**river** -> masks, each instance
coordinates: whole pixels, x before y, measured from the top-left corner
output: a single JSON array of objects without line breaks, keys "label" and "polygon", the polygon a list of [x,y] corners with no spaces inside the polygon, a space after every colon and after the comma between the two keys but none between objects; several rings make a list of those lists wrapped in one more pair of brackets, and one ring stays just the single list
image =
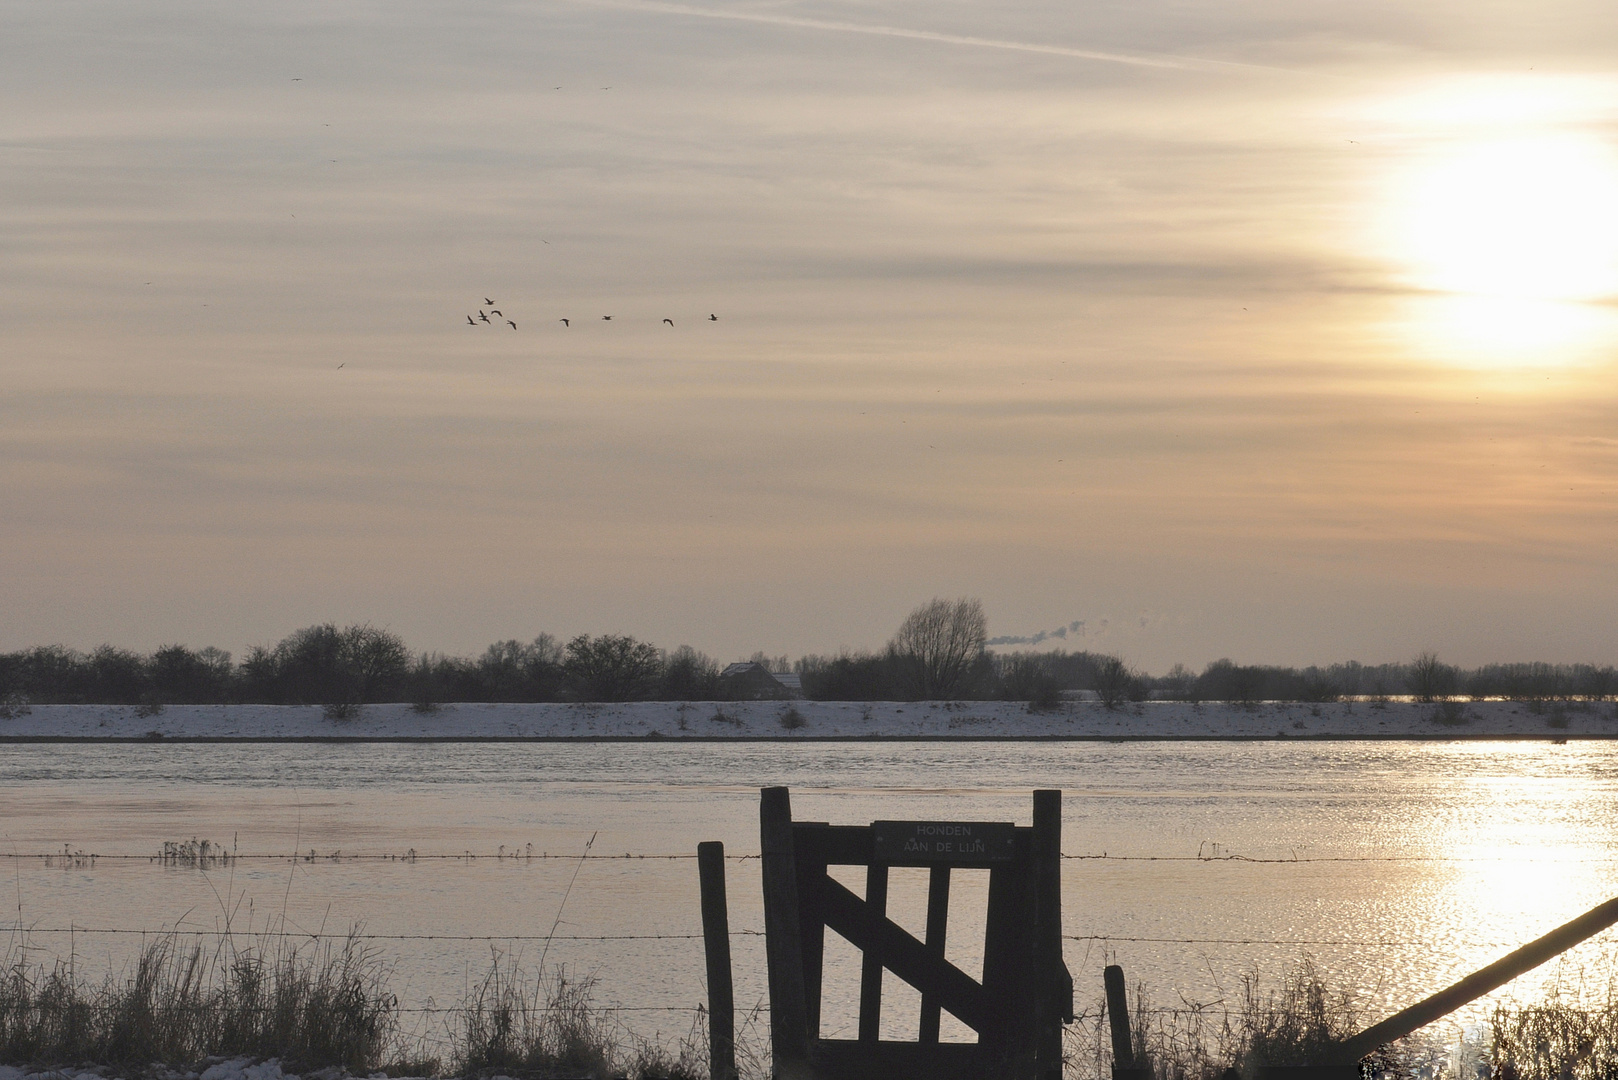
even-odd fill
[{"label": "river", "polygon": [[[1100,967],[1113,960],[1160,1005],[1236,999],[1244,973],[1268,984],[1305,955],[1377,1020],[1618,892],[1618,744],[1607,742],[1274,742],[1151,743],[489,744],[11,744],[0,747],[0,838],[12,868],[6,924],[24,926],[31,959],[71,955],[81,972],[118,969],[140,945],[139,930],[341,933],[358,926],[394,965],[393,986],[409,1009],[453,1005],[496,955],[523,967],[593,976],[599,1002],[618,1006],[631,1029],[664,1038],[684,1033],[705,993],[694,847],[718,839],[732,856],[756,854],[759,786],[789,785],[796,818],[855,824],[902,818],[1029,821],[1033,788],[1063,789],[1065,854],[1063,892],[1066,953],[1081,1005],[1101,997]],[[765,999],[762,924],[757,860],[728,863],[738,1007]],[[1500,992],[1533,998],[1548,985],[1604,991],[1614,957],[1611,931]],[[947,955],[972,974],[981,960],[983,873],[956,872]],[[829,934],[823,1033],[850,1037],[855,1027],[859,954]],[[209,870],[150,861],[163,844],[197,837],[245,856]],[[926,887],[925,871],[894,871],[889,913],[920,935]],[[888,975],[884,1036],[914,1038],[919,996]],[[858,893],[863,873],[838,874]],[[944,1037],[965,1037],[947,1016]]]}]

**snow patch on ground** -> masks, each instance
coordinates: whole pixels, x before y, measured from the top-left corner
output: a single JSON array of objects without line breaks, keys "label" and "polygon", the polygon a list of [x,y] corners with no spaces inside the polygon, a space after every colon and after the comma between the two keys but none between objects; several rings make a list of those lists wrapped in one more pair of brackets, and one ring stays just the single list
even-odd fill
[{"label": "snow patch on ground", "polygon": [[1097,702],[1066,702],[1050,710],[1030,711],[1025,703],[964,701],[877,703],[796,701],[790,702],[473,703],[445,705],[432,712],[418,712],[405,704],[364,705],[350,720],[328,719],[320,706],[223,705],[169,706],[157,715],[140,717],[132,705],[37,705],[24,715],[0,720],[0,738],[328,740],[412,739],[481,740],[568,739],[933,739],[1415,738],[1436,739],[1507,737],[1569,738],[1618,737],[1618,708],[1612,702],[1543,706],[1520,702],[1470,702],[1439,705],[1408,702],[1268,703],[1263,704],[1144,702],[1109,709]]}]

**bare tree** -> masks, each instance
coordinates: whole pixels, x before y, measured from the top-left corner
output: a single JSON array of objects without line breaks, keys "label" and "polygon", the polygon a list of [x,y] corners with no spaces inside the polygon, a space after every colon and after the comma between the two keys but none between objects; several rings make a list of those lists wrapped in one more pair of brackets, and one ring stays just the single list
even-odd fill
[{"label": "bare tree", "polygon": [[935,598],[911,612],[904,621],[888,646],[913,691],[923,700],[934,700],[955,695],[963,689],[974,667],[984,655],[987,637],[987,620],[980,600],[963,597],[954,601]]},{"label": "bare tree", "polygon": [[626,635],[605,634],[592,639],[589,635],[579,635],[566,644],[564,666],[582,700],[606,702],[637,700],[652,691],[663,667],[661,655],[654,646]]},{"label": "bare tree", "polygon": [[1409,665],[1407,680],[1410,690],[1418,702],[1431,702],[1448,698],[1454,694],[1458,679],[1458,673],[1456,669],[1440,661],[1437,655],[1429,650],[1416,655]]}]

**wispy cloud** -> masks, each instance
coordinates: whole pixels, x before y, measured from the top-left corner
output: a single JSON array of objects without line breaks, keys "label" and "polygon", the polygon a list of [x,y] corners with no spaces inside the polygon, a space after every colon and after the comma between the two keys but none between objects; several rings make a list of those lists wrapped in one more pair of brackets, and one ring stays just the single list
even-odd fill
[{"label": "wispy cloud", "polygon": [[836,32],[890,37],[958,46],[1006,50],[1141,67],[1186,70],[1215,70],[1219,69],[1297,73],[1289,69],[1231,61],[1171,54],[1125,53],[941,32],[877,24],[869,24],[749,11],[729,11],[656,0],[566,0],[585,6],[743,22]]}]

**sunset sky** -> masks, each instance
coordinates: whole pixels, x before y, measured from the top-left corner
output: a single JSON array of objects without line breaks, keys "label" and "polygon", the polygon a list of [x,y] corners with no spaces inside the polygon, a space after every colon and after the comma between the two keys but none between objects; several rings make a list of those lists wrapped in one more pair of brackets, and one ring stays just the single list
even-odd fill
[{"label": "sunset sky", "polygon": [[498,638],[616,632],[733,657],[880,646],[911,607],[933,596],[980,596],[996,636],[1082,625],[1054,645],[1119,652],[1139,666],[1401,660],[1429,648],[1451,661],[1618,661],[1618,6],[1603,2],[886,2],[178,3],[0,3],[0,648],[267,644],[310,622],[372,622],[423,648],[464,654]]}]

